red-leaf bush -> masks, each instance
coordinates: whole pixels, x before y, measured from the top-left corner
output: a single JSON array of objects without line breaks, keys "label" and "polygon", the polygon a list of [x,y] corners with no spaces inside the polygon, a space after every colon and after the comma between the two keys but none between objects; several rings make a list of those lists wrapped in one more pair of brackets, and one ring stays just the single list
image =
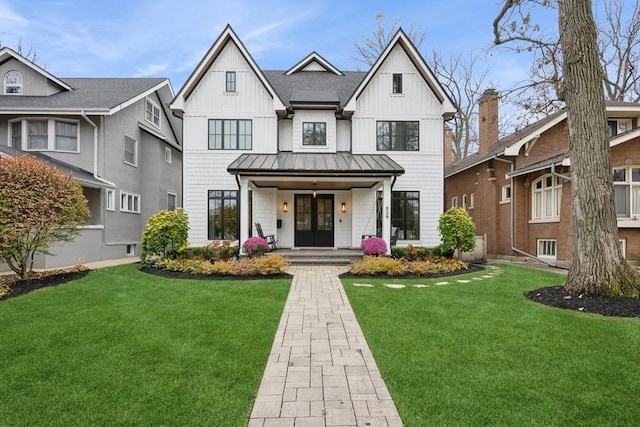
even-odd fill
[{"label": "red-leaf bush", "polygon": [[387,251],[387,247],[386,243],[382,238],[378,237],[369,237],[360,244],[363,250],[365,255],[375,256],[376,255],[384,255]]}]

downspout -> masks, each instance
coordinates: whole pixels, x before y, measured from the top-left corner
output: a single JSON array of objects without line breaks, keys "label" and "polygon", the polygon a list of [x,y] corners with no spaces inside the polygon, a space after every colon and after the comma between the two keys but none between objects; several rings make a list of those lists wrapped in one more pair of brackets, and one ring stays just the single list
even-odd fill
[{"label": "downspout", "polygon": [[[518,253],[542,263],[550,266],[555,267],[555,264],[519,249],[515,245],[515,199],[516,201],[515,193],[514,178],[512,175],[510,179],[511,187],[510,216],[510,242],[511,250]],[[514,162],[510,160],[502,159],[497,156],[493,156],[493,160],[511,164],[510,165],[510,170],[512,174],[514,171]]]},{"label": "downspout", "polygon": [[109,185],[116,188],[115,184],[102,178],[97,175],[98,161],[98,127],[94,122],[89,119],[84,110],[82,110],[81,115],[86,122],[93,128],[93,150],[94,154],[93,159],[93,178],[104,183]]}]

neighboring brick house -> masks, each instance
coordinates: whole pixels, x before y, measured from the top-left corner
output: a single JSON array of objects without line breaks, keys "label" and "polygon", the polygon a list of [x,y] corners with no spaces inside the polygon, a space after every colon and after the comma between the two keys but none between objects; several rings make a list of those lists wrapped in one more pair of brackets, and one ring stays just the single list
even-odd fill
[{"label": "neighboring brick house", "polygon": [[82,187],[90,208],[91,217],[73,242],[52,247],[53,255],[39,255],[35,261],[35,268],[48,268],[139,255],[141,234],[150,215],[161,209],[174,208],[182,203],[182,137],[181,120],[173,116],[167,105],[174,96],[169,80],[162,78],[58,78],[10,49],[4,47],[0,52],[0,76],[2,83],[0,98],[0,156],[13,156],[29,153],[72,175]]},{"label": "neighboring brick house", "polygon": [[398,244],[438,245],[437,221],[442,211],[443,175],[443,122],[456,111],[447,95],[404,32],[398,31],[369,72],[341,71],[314,52],[287,70],[273,71],[261,70],[231,27],[227,26],[178,93],[171,107],[184,122],[184,204],[190,219],[189,242],[193,245],[202,245],[214,239],[244,240],[255,233],[255,224],[260,223],[266,235],[275,235],[279,247],[296,248],[312,247],[341,248],[359,247],[364,235],[381,235],[390,245],[392,232],[397,232]]},{"label": "neighboring brick house", "polygon": [[[448,162],[445,171],[445,208],[453,206],[465,207],[476,222],[477,234],[485,236],[488,256],[531,256],[552,264],[567,266],[572,257],[573,246],[571,204],[570,162],[566,124],[566,112],[561,110],[504,138],[498,139],[498,93],[489,89],[480,98],[480,142],[478,152],[454,164]],[[619,235],[624,255],[628,260],[640,252],[640,129],[638,123],[640,104],[612,101],[607,101],[606,106],[609,123],[611,154]]]}]

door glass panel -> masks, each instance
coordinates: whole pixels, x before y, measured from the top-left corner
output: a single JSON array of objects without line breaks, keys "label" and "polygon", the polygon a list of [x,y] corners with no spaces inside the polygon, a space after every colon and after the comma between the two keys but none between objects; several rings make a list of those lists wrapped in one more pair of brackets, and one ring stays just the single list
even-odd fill
[{"label": "door glass panel", "polygon": [[333,220],[332,204],[332,200],[328,199],[318,199],[317,204],[317,230],[329,231],[333,229],[332,218]]},{"label": "door glass panel", "polygon": [[311,201],[311,197],[299,197],[296,201],[296,230],[311,230],[312,223]]}]

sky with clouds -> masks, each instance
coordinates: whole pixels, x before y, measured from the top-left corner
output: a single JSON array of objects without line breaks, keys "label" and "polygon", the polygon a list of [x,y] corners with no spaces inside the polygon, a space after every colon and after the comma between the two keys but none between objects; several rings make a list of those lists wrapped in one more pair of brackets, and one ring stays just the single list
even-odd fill
[{"label": "sky with clouds", "polygon": [[[354,57],[353,41],[372,34],[376,27],[376,14],[383,14],[389,23],[400,17],[402,27],[420,26],[427,36],[420,49],[426,58],[434,48],[446,55],[462,51],[479,57],[490,70],[488,82],[498,88],[520,79],[527,73],[529,65],[526,57],[492,48],[492,22],[500,8],[500,0],[354,0],[350,1],[270,0],[132,0],[128,1],[44,0],[0,0],[0,33],[2,45],[15,48],[20,39],[23,49],[35,48],[38,54],[37,64],[59,77],[169,77],[176,93],[228,22],[232,26],[262,69],[287,69],[315,50],[341,70],[353,70],[359,66]],[[554,19],[544,19],[540,22],[552,31],[556,25]]]}]

